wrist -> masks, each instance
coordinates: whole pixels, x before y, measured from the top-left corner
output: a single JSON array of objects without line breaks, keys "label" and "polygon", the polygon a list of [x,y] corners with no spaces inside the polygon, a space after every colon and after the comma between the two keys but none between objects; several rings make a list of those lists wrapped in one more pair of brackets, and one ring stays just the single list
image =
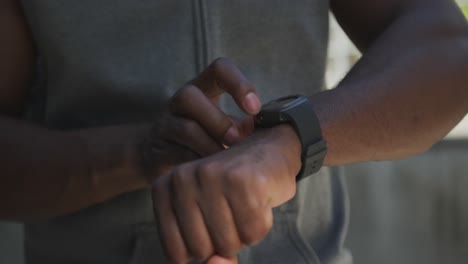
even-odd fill
[{"label": "wrist", "polygon": [[[293,144],[299,142],[300,144],[300,149],[301,169],[295,180],[299,181],[310,175],[314,174],[321,168],[327,149],[327,145],[323,137],[319,119],[315,113],[314,106],[310,99],[302,95],[290,95],[270,101],[262,106],[262,110],[255,118],[256,124],[260,127],[271,127],[286,123],[290,125],[288,135],[288,142],[292,142],[293,146],[299,144]],[[293,126],[296,137],[292,136],[291,127]]]},{"label": "wrist", "polygon": [[281,124],[271,128],[271,132],[274,136],[278,144],[276,145],[282,153],[286,154],[287,162],[291,173],[295,178],[299,172],[301,168],[302,163],[301,159],[302,151],[302,145],[299,136],[293,126],[289,124]]}]

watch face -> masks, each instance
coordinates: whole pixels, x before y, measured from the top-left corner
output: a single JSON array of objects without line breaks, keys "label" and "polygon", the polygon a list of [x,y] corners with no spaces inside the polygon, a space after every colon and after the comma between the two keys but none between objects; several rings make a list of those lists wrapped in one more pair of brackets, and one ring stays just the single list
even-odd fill
[{"label": "watch face", "polygon": [[302,102],[301,97],[297,96],[290,96],[286,97],[275,100],[272,101],[263,106],[262,110],[268,111],[275,110],[279,110],[290,107],[290,106],[294,105],[299,102]]}]

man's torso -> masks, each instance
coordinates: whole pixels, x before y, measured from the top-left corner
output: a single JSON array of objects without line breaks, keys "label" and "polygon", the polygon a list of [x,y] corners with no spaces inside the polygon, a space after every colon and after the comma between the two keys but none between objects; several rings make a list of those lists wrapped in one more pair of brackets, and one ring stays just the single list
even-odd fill
[{"label": "man's torso", "polygon": [[[67,130],[124,123],[146,122],[157,119],[169,97],[185,82],[196,76],[208,63],[218,57],[228,57],[234,60],[257,88],[261,99],[265,101],[289,94],[311,94],[322,90],[328,33],[328,2],[319,0],[277,1],[250,1],[246,0],[228,1],[119,0],[85,1],[29,0],[23,3],[40,54],[39,77],[31,100],[30,119],[51,128]],[[151,197],[149,191],[139,191],[119,196],[110,201],[49,222],[26,226],[26,246],[28,263],[60,263],[65,262],[88,263],[161,263],[161,250],[152,212]],[[328,169],[301,183],[297,196],[291,201],[275,210],[275,225],[265,241],[255,247],[244,250],[240,257],[241,263],[318,263],[317,258],[339,254],[346,217],[345,195],[338,176],[330,177]],[[231,100],[223,99],[222,109],[234,114],[238,113]]]}]

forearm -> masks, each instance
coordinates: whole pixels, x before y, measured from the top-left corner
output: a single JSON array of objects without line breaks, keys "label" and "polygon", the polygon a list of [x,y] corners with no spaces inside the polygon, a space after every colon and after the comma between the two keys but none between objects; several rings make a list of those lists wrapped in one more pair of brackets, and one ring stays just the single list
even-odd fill
[{"label": "forearm", "polygon": [[138,173],[139,167],[136,140],[149,129],[144,126],[126,126],[106,128],[99,128],[79,131],[67,132],[55,131],[31,125],[22,121],[4,118],[0,118],[0,173],[0,218],[19,221],[33,221],[50,218],[55,216],[72,212],[102,202],[120,194],[146,187],[148,183],[142,173]]},{"label": "forearm", "polygon": [[402,15],[390,25],[387,29],[368,49],[361,60],[336,89],[312,97],[316,108],[329,149],[326,161],[326,165],[340,165],[363,161],[399,159],[424,151],[444,136],[458,123],[468,110],[468,32],[465,20],[449,7],[435,11],[430,9],[419,11],[415,14],[408,12]]}]

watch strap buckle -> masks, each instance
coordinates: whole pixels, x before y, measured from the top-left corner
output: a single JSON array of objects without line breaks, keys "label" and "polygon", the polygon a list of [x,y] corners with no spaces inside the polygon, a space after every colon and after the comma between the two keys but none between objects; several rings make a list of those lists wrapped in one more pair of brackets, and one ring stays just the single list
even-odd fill
[{"label": "watch strap buckle", "polygon": [[306,151],[302,152],[305,154],[302,158],[302,168],[296,179],[298,182],[302,179],[319,171],[322,166],[324,158],[327,152],[327,145],[325,140],[321,138],[321,140],[313,144],[308,146]]}]

